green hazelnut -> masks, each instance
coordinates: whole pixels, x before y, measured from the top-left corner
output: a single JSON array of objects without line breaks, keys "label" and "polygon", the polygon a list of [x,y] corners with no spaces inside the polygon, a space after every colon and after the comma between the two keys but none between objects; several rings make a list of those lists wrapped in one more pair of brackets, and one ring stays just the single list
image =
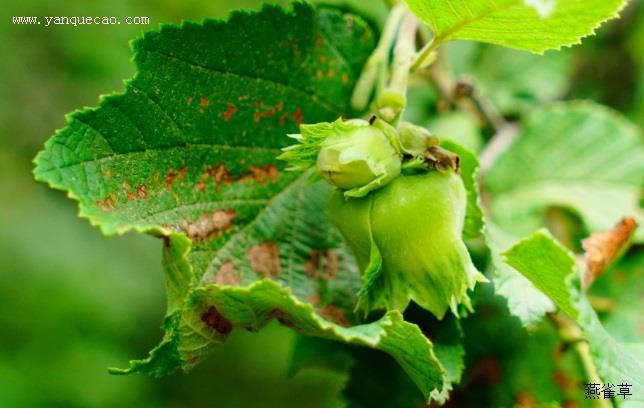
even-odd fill
[{"label": "green hazelnut", "polygon": [[330,199],[331,219],[340,230],[353,251],[363,274],[363,286],[360,292],[358,308],[367,312],[380,308],[404,310],[411,300],[441,319],[449,308],[455,314],[460,303],[472,310],[467,290],[472,289],[477,281],[485,281],[484,277],[474,266],[461,236],[464,222],[466,207],[466,191],[461,179],[453,170],[442,172],[434,171],[408,176],[399,176],[384,187],[362,198],[347,200],[339,190],[332,191]]},{"label": "green hazelnut", "polygon": [[301,143],[286,148],[280,158],[289,161],[292,169],[303,170],[315,162],[319,175],[331,184],[343,190],[343,194],[348,197],[361,197],[378,188],[383,186],[401,173],[401,154],[396,132],[390,125],[380,123],[376,126],[367,121],[356,119],[346,121],[339,119],[332,123],[323,122],[311,125],[300,125],[301,134],[291,136]]}]

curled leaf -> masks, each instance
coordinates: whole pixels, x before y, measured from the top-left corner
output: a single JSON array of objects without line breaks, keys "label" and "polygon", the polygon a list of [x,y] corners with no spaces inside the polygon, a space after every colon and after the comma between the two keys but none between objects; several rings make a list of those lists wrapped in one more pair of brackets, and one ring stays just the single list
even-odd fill
[{"label": "curled leaf", "polygon": [[584,259],[586,264],[586,270],[584,276],[584,287],[588,288],[594,280],[602,274],[619,256],[627,245],[633,232],[637,227],[637,222],[632,217],[627,217],[622,219],[615,227],[609,230],[594,233],[582,241],[582,245],[585,251]]}]

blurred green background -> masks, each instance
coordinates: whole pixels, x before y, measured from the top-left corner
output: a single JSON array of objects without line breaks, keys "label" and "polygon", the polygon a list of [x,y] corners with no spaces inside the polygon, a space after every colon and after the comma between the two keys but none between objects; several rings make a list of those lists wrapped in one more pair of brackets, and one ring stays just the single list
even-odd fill
[{"label": "blurred green background", "polygon": [[[135,74],[128,42],[145,30],[156,29],[160,23],[225,17],[231,9],[258,9],[261,0],[160,0],[65,1],[26,0],[2,4],[0,12],[0,308],[0,407],[67,407],[292,406],[323,407],[342,406],[340,397],[347,375],[309,368],[292,377],[287,375],[295,334],[275,323],[260,333],[234,332],[227,344],[217,349],[208,360],[188,375],[180,373],[160,380],[138,375],[121,377],[108,375],[106,367],[125,367],[128,359],[144,357],[161,337],[160,323],[165,307],[159,241],[153,237],[130,235],[106,239],[84,220],[78,220],[76,204],[60,193],[34,182],[31,175],[33,157],[53,131],[64,126],[64,114],[78,108],[97,105],[97,95],[121,91],[123,80]],[[517,116],[539,103],[560,98],[590,98],[617,108],[639,124],[644,124],[644,10],[636,1],[621,20],[612,22],[580,47],[540,57],[491,47],[458,44],[448,50],[455,72],[477,76],[480,86],[508,117]],[[150,26],[32,26],[11,24],[11,16],[47,16],[64,15],[149,16]],[[411,93],[418,103],[410,114],[420,122],[460,129],[475,147],[482,143],[479,129],[465,117],[444,115],[436,119],[435,96],[430,92]],[[361,9],[376,25],[381,23],[387,11],[380,1],[328,2]],[[272,1],[285,6],[289,1]]]}]

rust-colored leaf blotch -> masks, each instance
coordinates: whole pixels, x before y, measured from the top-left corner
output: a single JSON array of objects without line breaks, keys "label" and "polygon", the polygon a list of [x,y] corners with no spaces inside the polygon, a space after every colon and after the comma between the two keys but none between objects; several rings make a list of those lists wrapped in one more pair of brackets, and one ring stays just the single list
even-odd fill
[{"label": "rust-colored leaf blotch", "polygon": [[248,255],[252,269],[264,277],[273,278],[279,277],[282,273],[281,265],[278,246],[274,242],[268,241],[251,247],[248,251]]},{"label": "rust-colored leaf blotch", "polygon": [[620,254],[629,240],[631,235],[638,225],[633,218],[624,218],[613,228],[606,231],[594,233],[581,242],[585,252],[585,258],[587,270],[584,276],[584,286],[589,287],[592,282],[605,271],[608,267]]}]

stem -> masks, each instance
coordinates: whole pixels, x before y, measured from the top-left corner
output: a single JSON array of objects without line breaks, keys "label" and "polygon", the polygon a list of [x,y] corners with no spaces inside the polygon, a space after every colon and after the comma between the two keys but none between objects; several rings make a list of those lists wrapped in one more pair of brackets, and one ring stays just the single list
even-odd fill
[{"label": "stem", "polygon": [[[588,341],[584,338],[581,330],[577,324],[571,320],[563,316],[549,314],[548,316],[557,328],[560,336],[564,342],[572,345],[572,349],[576,352],[582,364],[588,380],[593,383],[602,384],[602,380],[593,361]],[[592,400],[595,406],[599,408],[613,408],[613,404],[609,400],[603,399]]]},{"label": "stem", "polygon": [[[590,381],[593,383],[602,384],[601,379],[598,373],[595,365],[592,359],[590,348],[586,340],[578,341],[574,344],[573,348],[580,358],[580,359]],[[593,400],[596,406],[602,408],[613,408],[613,404],[605,399]]]},{"label": "stem", "polygon": [[432,52],[441,44],[433,38],[430,39],[416,55],[411,66],[411,72],[415,72],[423,66],[425,61],[429,58]]},{"label": "stem", "polygon": [[429,76],[436,85],[440,93],[452,104],[462,109],[467,110],[475,114],[484,125],[488,125],[497,133],[506,126],[507,123],[491,102],[478,92],[474,85],[467,81],[463,80],[457,81],[445,66],[445,60],[440,58],[437,63],[433,65],[429,71]]},{"label": "stem", "polygon": [[381,118],[388,122],[399,120],[399,116],[406,104],[406,95],[412,59],[415,53],[415,38],[418,25],[418,19],[411,13],[407,12],[402,20],[394,49],[391,79],[386,89],[379,95],[377,100],[378,112]]},{"label": "stem", "polygon": [[[507,123],[503,117],[492,103],[475,89],[474,85],[464,80],[457,81],[451,73],[443,54],[439,54],[436,61],[428,72],[429,77],[437,87],[440,93],[447,101],[463,110],[467,110],[475,114],[483,124],[486,124],[494,129],[495,133],[499,133],[504,128]],[[412,65],[412,72],[422,66],[424,62],[441,43],[439,40],[431,39],[429,31],[423,26],[419,31],[419,36],[422,41],[426,43],[422,50],[418,53],[416,59]]]},{"label": "stem", "polygon": [[517,137],[519,129],[516,125],[508,123],[497,132],[486,145],[479,156],[480,168],[480,174],[483,176],[489,171],[496,160],[509,146]]},{"label": "stem", "polygon": [[368,103],[381,68],[386,65],[391,47],[398,29],[407,9],[405,4],[396,4],[391,10],[386,22],[381,36],[378,45],[369,58],[356,84],[351,100],[351,104],[354,109],[361,111],[365,109]]},{"label": "stem", "polygon": [[402,93],[406,92],[412,58],[415,52],[415,39],[416,29],[418,25],[418,21],[412,13],[407,13],[401,24],[398,40],[394,49],[394,57],[392,69],[392,77],[388,88]]}]

